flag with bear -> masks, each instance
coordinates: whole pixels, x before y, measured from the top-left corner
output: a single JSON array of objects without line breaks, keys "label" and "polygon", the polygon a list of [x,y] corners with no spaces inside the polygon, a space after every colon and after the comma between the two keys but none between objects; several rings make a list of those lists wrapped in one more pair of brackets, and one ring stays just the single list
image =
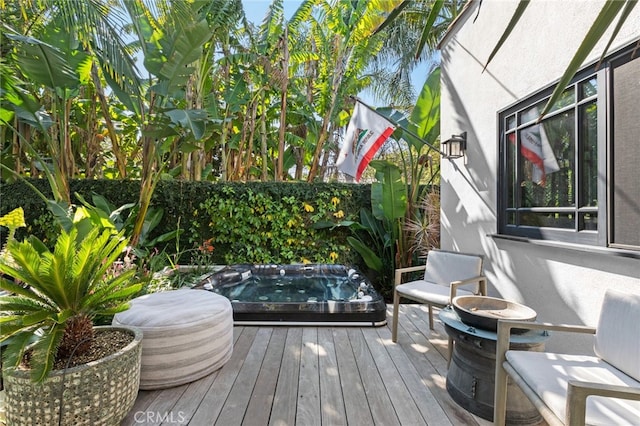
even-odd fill
[{"label": "flag with bear", "polygon": [[356,102],[353,114],[347,128],[342,147],[337,162],[338,169],[344,173],[354,177],[356,181],[359,181],[362,174],[371,160],[396,128],[396,126],[384,117],[360,102]]}]

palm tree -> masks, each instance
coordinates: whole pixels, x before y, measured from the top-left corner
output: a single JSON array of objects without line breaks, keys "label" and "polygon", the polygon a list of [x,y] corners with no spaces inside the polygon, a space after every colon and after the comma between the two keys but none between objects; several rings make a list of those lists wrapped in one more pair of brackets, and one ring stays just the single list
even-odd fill
[{"label": "palm tree", "polygon": [[124,5],[131,21],[132,28],[144,59],[144,67],[150,73],[147,91],[143,93],[143,85],[138,86],[132,93],[116,93],[120,100],[135,112],[141,132],[139,143],[142,151],[142,166],[138,215],[134,227],[131,242],[135,247],[141,234],[154,189],[165,171],[166,164],[163,157],[175,150],[180,150],[184,143],[203,138],[207,119],[206,111],[187,105],[185,95],[190,81],[206,44],[211,41],[213,32],[207,20],[211,4],[207,2],[188,3],[181,1],[153,4],[125,0]]},{"label": "palm tree", "polygon": [[[26,0],[20,0],[17,4],[3,3],[1,10],[4,22],[3,43],[7,65],[19,72],[14,78],[6,80],[5,89],[9,94],[2,117],[6,124],[13,119],[14,146],[26,147],[32,156],[39,157],[38,163],[44,163],[37,150],[38,138],[44,140],[46,161],[52,165],[52,172],[46,167],[41,167],[49,180],[55,199],[68,203],[70,199],[68,179],[75,176],[77,170],[76,157],[81,155],[90,156],[83,141],[73,137],[73,133],[97,135],[95,117],[84,121],[94,128],[73,129],[74,106],[83,95],[89,95],[88,102],[97,102],[96,97],[104,96],[101,90],[101,81],[109,75],[113,86],[125,91],[131,88],[130,84],[135,77],[132,60],[120,37],[120,25],[116,8],[97,0],[85,1],[64,1],[44,0],[37,2]],[[112,147],[117,159],[122,160],[117,140]],[[22,149],[14,149],[14,154],[19,158]]]},{"label": "palm tree", "polygon": [[[384,46],[377,58],[388,72],[389,84],[393,87],[411,86],[410,74],[421,62],[431,62],[429,69],[435,67],[438,63],[438,57],[434,54],[437,49],[437,45],[447,30],[452,21],[459,15],[464,7],[466,0],[441,1],[427,0],[411,0],[400,3],[375,30],[374,35],[385,31]],[[413,105],[415,98],[402,99],[397,97],[387,100],[393,105]],[[384,94],[376,90],[374,94],[384,99]]]},{"label": "palm tree", "polygon": [[[414,60],[424,59],[437,49],[437,45],[453,20],[459,15],[467,2],[467,0],[404,0],[391,12],[376,30],[376,34],[384,30],[394,29],[389,33],[393,36],[389,39],[390,45],[397,45],[404,41],[409,43],[409,46],[414,46],[413,55]],[[405,64],[410,57],[403,55],[401,61]],[[406,49],[402,48],[398,51],[405,53]]]},{"label": "palm tree", "polygon": [[303,7],[310,3],[317,7],[317,13],[311,16],[311,21],[304,25],[309,25],[308,44],[317,58],[311,68],[315,74],[313,103],[321,121],[317,142],[313,153],[308,178],[312,182],[320,173],[320,159],[338,118],[340,112],[349,96],[356,94],[366,87],[374,83],[371,76],[366,75],[369,66],[373,63],[373,59],[382,47],[382,34],[372,35],[373,31],[382,19],[380,14],[390,12],[398,2],[388,1],[355,1],[338,0],[331,2],[320,1],[312,2],[303,2]]}]

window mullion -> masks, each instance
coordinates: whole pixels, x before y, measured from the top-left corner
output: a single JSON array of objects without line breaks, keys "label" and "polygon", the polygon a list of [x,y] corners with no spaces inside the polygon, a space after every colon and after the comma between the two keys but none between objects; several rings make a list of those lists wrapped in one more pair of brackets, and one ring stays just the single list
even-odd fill
[{"label": "window mullion", "polygon": [[579,107],[578,102],[578,96],[579,88],[576,82],[574,86],[575,101],[574,106],[574,143],[575,147],[574,152],[574,198],[574,207],[575,211],[574,222],[574,228],[577,232],[581,230],[580,223],[580,216],[578,212],[579,208],[583,206],[583,190],[582,167],[581,160],[583,157],[583,149],[584,149],[582,141],[584,136],[581,124],[582,120],[582,108]]}]

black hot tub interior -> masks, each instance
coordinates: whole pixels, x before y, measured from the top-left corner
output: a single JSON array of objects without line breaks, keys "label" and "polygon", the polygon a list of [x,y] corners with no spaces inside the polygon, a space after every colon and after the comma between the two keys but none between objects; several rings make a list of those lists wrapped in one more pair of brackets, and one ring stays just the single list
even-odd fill
[{"label": "black hot tub interior", "polygon": [[232,303],[235,324],[303,324],[314,323],[336,325],[360,325],[377,326],[386,324],[386,306],[384,300],[375,290],[367,278],[356,270],[342,265],[317,264],[305,265],[231,265],[209,275],[197,284],[195,288],[203,288],[227,297]]}]

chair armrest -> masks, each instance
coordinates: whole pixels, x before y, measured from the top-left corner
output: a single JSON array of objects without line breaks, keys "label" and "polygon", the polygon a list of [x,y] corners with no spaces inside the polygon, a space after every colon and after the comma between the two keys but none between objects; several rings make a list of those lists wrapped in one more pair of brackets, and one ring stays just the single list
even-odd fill
[{"label": "chair armrest", "polygon": [[566,424],[569,426],[585,425],[586,409],[586,400],[588,396],[596,396],[634,400],[640,400],[640,388],[625,386],[570,380],[568,383],[566,406]]},{"label": "chair armrest", "polygon": [[426,269],[426,265],[417,265],[419,266],[415,266],[402,268],[395,269],[395,275],[394,286],[400,284],[402,278],[402,274],[412,272],[414,272]]},{"label": "chair armrest", "polygon": [[543,330],[563,332],[570,332],[591,334],[595,334],[596,330],[594,327],[579,325],[545,323],[541,323],[532,321],[520,321],[499,319],[498,322],[498,335],[503,329],[505,333],[510,333],[513,328],[533,330]]},{"label": "chair armrest", "polygon": [[485,297],[487,293],[487,281],[486,276],[479,276],[463,280],[456,281],[450,282],[450,300],[451,302],[457,293],[457,288],[460,286],[466,285],[474,283],[479,283],[479,293]]}]

